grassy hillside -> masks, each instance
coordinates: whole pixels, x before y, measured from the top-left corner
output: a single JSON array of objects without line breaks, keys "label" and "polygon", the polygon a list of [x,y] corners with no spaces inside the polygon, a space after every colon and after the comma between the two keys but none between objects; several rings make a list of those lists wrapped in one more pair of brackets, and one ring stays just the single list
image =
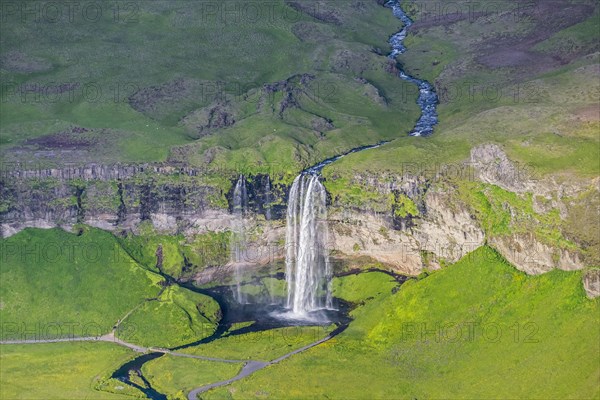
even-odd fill
[{"label": "grassy hillside", "polygon": [[237,0],[224,4],[143,2],[117,12],[106,5],[99,17],[63,14],[58,20],[47,21],[48,16],[8,13],[2,26],[3,47],[0,53],[0,76],[5,83],[0,126],[0,152],[7,160],[30,161],[40,164],[164,160],[206,166],[220,174],[224,171],[271,172],[288,180],[306,166],[353,147],[388,139],[398,139],[386,147],[352,155],[331,166],[329,176],[344,174],[352,170],[401,171],[405,163],[449,163],[465,159],[474,145],[489,141],[501,144],[512,159],[529,164],[542,174],[564,172],[587,176],[598,176],[600,116],[597,111],[599,6],[594,0],[540,2],[523,5],[508,1],[477,4],[464,0],[453,2],[451,7],[408,1],[403,5],[416,21],[406,40],[408,51],[397,60],[409,73],[433,82],[440,96],[440,123],[432,139],[405,138],[418,115],[416,87],[397,78],[395,66],[386,59],[388,36],[399,28],[399,20],[376,2],[278,1],[253,8]]},{"label": "grassy hillside", "polygon": [[587,177],[600,175],[600,167],[597,161],[600,156],[600,115],[597,109],[599,61],[600,11],[597,2],[565,0],[522,4],[506,1],[473,4],[467,1],[458,1],[447,7],[434,4],[406,2],[405,6],[416,20],[405,43],[409,50],[398,59],[409,72],[434,82],[440,98],[439,112],[440,123],[434,136],[425,141],[418,138],[402,138],[385,147],[351,155],[328,167],[327,176],[343,175],[349,171],[405,171],[408,164],[414,163],[411,169],[421,173],[428,166],[452,163],[468,158],[470,149],[479,143],[495,142],[503,147],[511,159],[531,166],[540,175],[564,173]]},{"label": "grassy hillside", "polygon": [[[346,331],[325,343],[226,387],[209,392],[203,398],[246,398],[250,396],[298,398],[314,397],[345,398],[510,398],[537,399],[558,398],[599,399],[600,369],[597,364],[600,336],[597,328],[600,323],[599,301],[587,299],[581,286],[581,272],[554,271],[540,276],[528,276],[516,270],[491,249],[484,246],[455,264],[420,279],[408,281],[398,291],[396,282],[385,273],[371,272],[334,279],[334,295],[358,305],[351,315],[354,319]],[[44,398],[57,398],[63,395],[96,398],[120,398],[111,394],[132,390],[106,378],[112,369],[131,356],[130,351],[107,344],[66,343],[62,344],[1,345],[3,399],[29,393],[28,397],[37,398],[36,389],[26,393],[32,379],[46,382]],[[172,345],[178,340],[189,340],[199,316],[187,322],[180,319],[200,301],[183,295],[171,286],[161,296],[161,302],[147,302],[123,323],[141,324],[142,340],[151,339],[153,345]],[[228,337],[188,351],[192,353],[218,357],[270,359],[321,337],[325,330],[305,327],[300,331],[281,330]],[[175,397],[183,397],[185,391],[203,384],[233,376],[239,367],[165,356],[144,366],[144,372],[154,387]],[[64,374],[67,364],[78,372]],[[45,370],[31,373],[42,365]],[[94,392],[95,387],[107,392]],[[200,308],[202,315],[210,311]]]},{"label": "grassy hillside", "polygon": [[185,400],[188,392],[197,387],[214,382],[231,378],[237,374],[241,368],[243,364],[221,363],[202,360],[165,355],[148,363],[143,366],[142,371],[144,375],[156,390],[169,396],[175,400]]},{"label": "grassy hillside", "polygon": [[186,237],[182,235],[170,235],[158,234],[149,224],[142,224],[138,235],[131,235],[124,238],[119,238],[119,242],[128,253],[132,257],[141,265],[150,270],[156,272],[160,270],[171,277],[178,278],[188,275],[199,268],[207,266],[225,264],[229,259],[230,232],[212,232]]},{"label": "grassy hillside", "polygon": [[122,339],[141,345],[168,348],[192,342],[211,335],[216,328],[216,323],[220,318],[220,309],[217,303],[207,296],[189,291],[176,286],[170,286],[154,301],[146,302],[134,311],[122,324]]},{"label": "grassy hillside", "polygon": [[239,161],[256,167],[267,162],[295,171],[305,163],[375,140],[397,137],[408,131],[419,114],[412,95],[408,102],[402,95],[410,86],[397,79],[386,58],[387,38],[400,25],[388,10],[373,2],[291,2],[283,0],[249,5],[239,0],[222,3],[156,1],[135,3],[118,9],[105,4],[96,16],[78,9],[71,17],[66,11],[56,18],[43,12],[21,16],[18,9],[3,16],[0,76],[4,82],[0,150],[7,159],[29,161],[34,153],[38,164],[129,161],[134,162],[169,160],[216,165],[226,164],[232,170]]},{"label": "grassy hillside", "polygon": [[112,389],[115,393],[99,391],[95,389],[100,382],[108,377],[112,370],[135,356],[133,351],[114,344],[104,343],[77,343],[73,342],[30,345],[0,345],[0,399],[21,399],[25,400],[36,399],[46,400],[53,399],[113,399],[117,400],[132,399],[128,394],[136,394],[133,390],[122,384],[116,384]]},{"label": "grassy hillside", "polygon": [[85,229],[81,235],[72,234],[57,228],[48,230],[28,229],[2,241],[3,257],[0,270],[1,280],[0,295],[2,306],[0,313],[4,324],[14,324],[15,331],[6,330],[3,339],[18,338],[25,332],[32,331],[33,335],[27,335],[28,340],[38,336],[63,336],[69,334],[69,324],[74,323],[72,334],[76,336],[92,336],[109,332],[114,324],[129,311],[147,298],[155,297],[161,291],[158,282],[163,278],[142,268],[124,252],[112,234],[96,229]]},{"label": "grassy hillside", "polygon": [[122,339],[138,344],[150,346],[166,346],[187,343],[211,334],[220,316],[218,304],[210,298],[178,287],[164,287],[164,278],[137,263],[121,246],[120,242],[111,233],[91,228],[84,228],[79,235],[66,232],[60,229],[27,229],[0,242],[2,249],[2,262],[0,266],[0,277],[3,283],[0,288],[0,315],[4,327],[2,340],[45,339],[75,336],[97,336],[110,332],[117,321],[123,320],[117,333]]},{"label": "grassy hillside", "polygon": [[[583,292],[580,273],[555,271],[541,276],[528,276],[516,270],[488,248],[481,248],[454,265],[418,281],[409,281],[395,294],[385,285],[369,294],[364,304],[353,313],[355,320],[348,329],[333,340],[257,373],[228,387],[209,392],[204,398],[246,398],[260,392],[260,396],[295,398],[320,397],[352,399],[357,398],[509,398],[538,399],[559,398],[588,399],[600,397],[600,369],[597,363],[600,339],[599,300],[588,300]],[[355,277],[353,285],[360,287],[374,287],[372,281],[377,274],[369,273]],[[339,294],[357,299],[355,290],[345,283],[337,288]]]},{"label": "grassy hillside", "polygon": [[298,326],[273,329],[237,335],[226,335],[222,338],[209,343],[194,347],[188,348],[182,351],[191,354],[230,359],[271,361],[297,348],[303,347],[324,337],[332,330],[332,326]]}]

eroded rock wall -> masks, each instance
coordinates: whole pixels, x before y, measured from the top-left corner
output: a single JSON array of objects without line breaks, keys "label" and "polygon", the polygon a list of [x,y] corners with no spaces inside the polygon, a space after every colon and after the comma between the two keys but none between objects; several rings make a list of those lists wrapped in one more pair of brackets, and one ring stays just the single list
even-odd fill
[{"label": "eroded rock wall", "polygon": [[[559,238],[543,236],[523,229],[523,220],[535,216],[516,212],[509,203],[502,206],[509,218],[507,231],[499,235],[491,229],[484,215],[461,197],[456,184],[438,176],[431,177],[366,172],[355,175],[349,184],[358,185],[366,200],[359,202],[332,192],[328,200],[330,237],[328,247],[334,255],[342,257],[364,256],[404,273],[417,274],[426,269],[434,269],[457,260],[487,242],[519,269],[530,274],[544,273],[553,269],[578,270],[591,266],[597,258],[598,238],[594,227],[599,218],[598,180],[558,182],[555,178],[540,178],[509,160],[499,146],[491,144],[473,149],[465,167],[473,171],[468,175],[480,184],[496,186],[525,199],[533,198],[532,213],[544,214],[556,212],[562,225],[541,227],[560,234]],[[97,166],[17,172],[5,174],[0,182],[0,216],[3,236],[9,236],[27,227],[47,228],[61,226],[66,228],[81,223],[117,232],[124,230],[135,233],[140,222],[151,221],[157,231],[189,235],[229,230],[232,223],[231,198],[236,176],[227,177],[220,185],[208,180],[203,172],[192,168],[163,165]],[[249,266],[265,264],[283,258],[285,239],[285,212],[288,188],[284,185],[272,185],[269,176],[261,175],[248,178],[248,209],[245,217],[251,251],[245,261]],[[587,230],[568,229],[587,225]]]}]

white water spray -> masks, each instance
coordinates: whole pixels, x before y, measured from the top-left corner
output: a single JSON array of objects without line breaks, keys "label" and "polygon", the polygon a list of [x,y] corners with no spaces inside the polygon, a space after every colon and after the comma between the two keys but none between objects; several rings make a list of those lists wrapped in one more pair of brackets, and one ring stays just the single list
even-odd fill
[{"label": "white water spray", "polygon": [[302,316],[309,312],[325,308],[332,308],[331,287],[331,267],[325,245],[328,239],[326,200],[326,192],[317,175],[304,173],[298,176],[294,181],[290,191],[287,212],[286,257],[287,306],[294,315]]},{"label": "white water spray", "polygon": [[244,217],[247,207],[247,198],[246,180],[241,174],[235,186],[233,196],[233,213],[234,217],[231,224],[232,235],[230,241],[230,250],[231,248],[230,260],[234,267],[234,275],[236,282],[236,289],[234,293],[235,300],[241,304],[247,303],[245,294],[241,291],[241,285],[243,277],[243,267],[245,259],[245,254],[247,246]]}]

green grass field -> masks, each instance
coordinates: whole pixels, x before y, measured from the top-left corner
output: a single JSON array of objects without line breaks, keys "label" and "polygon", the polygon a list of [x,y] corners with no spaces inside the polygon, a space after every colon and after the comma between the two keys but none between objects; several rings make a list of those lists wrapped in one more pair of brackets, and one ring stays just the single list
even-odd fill
[{"label": "green grass field", "polygon": [[[414,4],[414,18],[423,25],[410,31],[406,41],[408,50],[398,59],[408,71],[435,83],[440,99],[439,111],[440,121],[435,134],[426,140],[415,138],[401,138],[384,147],[350,155],[327,168],[324,175],[344,178],[358,171],[402,173],[410,169],[424,175],[428,166],[453,164],[468,159],[470,149],[479,144],[492,142],[502,145],[511,160],[530,166],[539,175],[571,175],[588,178],[599,176],[600,138],[597,133],[600,128],[597,107],[599,50],[597,41],[600,12],[596,3],[584,1],[572,3],[588,11],[563,17],[563,24],[573,24],[562,30],[545,20],[552,16],[558,3],[541,3],[535,6],[535,16],[507,17],[517,9],[513,2],[500,1],[486,7],[484,3],[470,6],[473,12],[487,10],[487,15],[476,18],[468,12],[470,2],[456,1],[447,10],[461,9],[463,20],[456,22],[444,22],[436,5]],[[515,49],[523,49],[527,40],[534,44],[526,48],[528,59],[522,60],[510,52]],[[503,66],[501,56],[494,60],[494,49],[507,53],[504,57],[515,65]],[[547,57],[555,57],[551,63]]]},{"label": "green grass field", "polygon": [[142,268],[123,251],[115,237],[111,233],[86,227],[80,236],[56,228],[51,230],[27,229],[7,239],[2,239],[3,258],[0,269],[1,280],[0,295],[2,305],[0,315],[5,326],[3,340],[14,339],[33,339],[72,336],[94,336],[108,333],[121,317],[147,298],[155,297],[159,293],[161,277]]},{"label": "green grass field", "polygon": [[73,342],[27,345],[0,345],[0,399],[5,400],[21,399],[26,400],[34,399],[47,400],[54,399],[58,400],[69,399],[113,399],[117,400],[131,399],[130,394],[134,394],[133,390],[122,384],[116,384],[112,389],[116,394],[96,390],[97,386],[105,379],[109,377],[113,370],[125,362],[134,357],[134,352],[117,345],[108,343],[79,343]]},{"label": "green grass field", "polygon": [[[593,399],[599,396],[600,369],[597,364],[600,317],[598,300],[587,299],[581,286],[581,272],[554,271],[540,276],[528,276],[516,270],[490,248],[482,247],[457,263],[421,279],[408,281],[397,291],[396,281],[384,273],[370,272],[334,279],[334,295],[356,304],[351,325],[334,339],[268,368],[232,385],[209,392],[202,398],[286,397],[373,398],[554,398]],[[22,397],[26,379],[52,380],[45,398],[56,398],[54,390],[61,388],[77,396],[89,390],[89,398],[118,398],[109,393],[137,392],[107,378],[111,371],[133,354],[127,350],[101,343],[63,343],[59,344],[2,345],[2,385]],[[194,354],[223,358],[269,360],[323,337],[327,330],[323,327],[281,328],[283,329],[226,337],[185,351]],[[161,297],[166,304],[157,306],[163,311],[152,310],[156,302],[149,302],[125,320],[147,329],[136,343],[168,346],[192,339],[195,327],[204,322],[198,317],[186,323],[181,317],[203,301],[170,286]],[[180,399],[187,390],[235,375],[239,366],[165,356],[144,366],[144,372],[156,389]],[[77,365],[78,376],[64,374],[65,365]],[[43,365],[52,367],[34,374]],[[556,373],[556,365],[561,365],[561,373]],[[39,397],[34,390],[30,398]]]},{"label": "green grass field", "polygon": [[2,241],[2,253],[0,297],[1,305],[0,314],[3,324],[3,340],[34,340],[83,336],[99,336],[110,332],[115,324],[121,320],[117,334],[121,339],[140,345],[169,347],[194,341],[211,334],[220,317],[220,308],[212,298],[175,286],[163,288],[160,283],[164,281],[162,277],[139,264],[121,247],[121,243],[110,233],[92,228],[85,228],[79,236],[57,228],[52,230],[27,229]]},{"label": "green grass field", "polygon": [[[189,163],[204,163],[209,157],[206,149],[220,154],[215,162],[226,162],[233,170],[240,160],[256,169],[260,162],[290,164],[294,174],[308,159],[318,159],[377,139],[397,137],[408,130],[418,114],[414,99],[403,101],[400,95],[410,87],[386,71],[386,58],[375,53],[388,51],[387,38],[399,24],[388,10],[372,2],[343,2],[333,7],[326,2],[294,4],[280,0],[269,4],[257,3],[250,6],[237,0],[226,5],[187,2],[174,5],[169,1],[141,2],[119,11],[105,5],[101,16],[92,20],[81,14],[44,24],[8,11],[2,27],[3,44],[0,75],[4,82],[0,150],[6,158],[29,161],[23,154],[37,154],[37,162],[48,165],[63,162],[141,162],[185,159]],[[209,114],[215,107],[226,111],[233,125],[210,122]],[[289,85],[270,93],[262,86],[289,80]],[[292,77],[310,73],[310,82],[302,83]],[[289,93],[297,104],[284,105]],[[73,133],[73,127],[86,128],[84,133]],[[32,40],[22,42],[24,33]]]},{"label": "green grass field", "polygon": [[237,374],[241,368],[242,364],[223,363],[180,357],[165,355],[144,365],[142,372],[156,390],[169,396],[169,399],[178,400],[183,400],[187,399],[186,395],[191,390],[206,384],[231,378]]},{"label": "green grass field", "polygon": [[154,301],[146,302],[125,319],[121,326],[122,333],[120,336],[123,340],[145,346],[167,348],[185,344],[199,340],[212,334],[220,317],[220,310],[218,304],[210,297],[175,286],[170,286]]},{"label": "green grass field", "polygon": [[326,336],[333,328],[329,326],[298,326],[273,329],[262,331],[224,337],[206,344],[201,345],[183,350],[184,352],[192,354],[236,360],[252,360],[269,361],[273,360],[298,348],[302,347],[318,340]]},{"label": "green grass field", "polygon": [[[449,208],[462,207],[481,225],[487,239],[531,232],[541,243],[578,253],[586,266],[597,266],[600,258],[596,213],[599,203],[594,179],[600,175],[599,52],[600,4],[593,0],[538,1],[527,4],[506,0],[491,2],[454,1],[445,9],[490,6],[494,11],[454,18],[435,9],[447,3],[402,1],[416,22],[405,41],[408,50],[396,60],[406,72],[433,83],[440,97],[439,122],[431,138],[406,137],[419,115],[416,87],[397,78],[397,66],[386,58],[389,37],[402,25],[380,1],[319,1],[223,2],[157,0],[120,3],[100,2],[101,15],[84,14],[80,8],[53,21],[52,14],[36,15],[35,8],[57,3],[25,2],[34,12],[21,14],[18,2],[2,3],[0,31],[0,159],[34,168],[68,164],[159,163],[190,166],[208,172],[197,177],[143,173],[123,182],[170,188],[181,193],[211,186],[206,205],[225,210],[233,176],[269,172],[273,187],[284,188],[303,168],[355,147],[390,139],[388,145],[346,156],[323,170],[324,183],[335,206],[404,217],[421,212],[405,194],[382,196],[364,175],[388,181],[407,173],[423,177],[450,195]],[[292,398],[363,399],[600,399],[600,299],[588,300],[581,283],[583,271],[553,271],[533,277],[520,272],[486,245],[454,264],[401,285],[384,273],[368,272],[334,279],[334,295],[354,304],[349,328],[332,339],[230,385],[202,394],[202,399]],[[221,316],[217,301],[175,285],[167,286],[162,274],[186,279],[203,268],[228,263],[230,232],[214,232],[188,237],[157,232],[146,222],[137,227],[140,235],[115,236],[99,229],[77,226],[73,234],[60,229],[27,229],[0,241],[0,340],[46,339],[107,334],[119,322],[118,337],[141,346],[174,347],[212,335]],[[0,344],[0,399],[129,399],[142,397],[142,393],[108,376],[136,353],[113,343]],[[528,168],[540,181],[588,185],[580,194],[559,188],[551,195],[517,193],[470,179],[436,178],[435,171],[469,160],[473,147],[494,142],[515,162]],[[269,361],[325,336],[334,326],[286,328],[236,335],[231,333],[253,322],[236,325],[219,340],[180,351],[202,356]],[[0,200],[0,213],[9,212],[20,198],[47,199],[67,214],[77,202],[72,184],[87,188],[81,202],[95,212],[118,213],[117,181],[62,184],[54,179],[28,181],[29,189],[0,177],[0,190],[12,195]],[[143,372],[154,388],[174,399],[184,399],[189,389],[234,376],[241,366],[166,355],[144,365]],[[266,268],[252,276],[263,285],[244,285],[246,294],[281,296],[284,282],[261,276],[277,269]],[[140,205],[126,195],[123,204],[132,209]],[[348,259],[348,265],[364,267],[362,259]]]},{"label": "green grass field", "polygon": [[504,398],[543,399],[554,398],[591,399],[600,397],[600,369],[597,362],[600,341],[598,300],[588,300],[583,292],[580,273],[555,271],[541,276],[528,276],[515,270],[489,248],[481,248],[456,264],[418,281],[409,281],[395,294],[391,293],[392,284],[383,274],[369,273],[353,277],[354,282],[346,283],[343,278],[337,286],[338,292],[357,301],[358,297],[354,287],[373,287],[362,295],[366,303],[353,313],[355,320],[348,329],[333,340],[257,373],[247,379],[207,393],[203,398],[285,397],[290,398],[322,397],[352,399],[367,398]]}]

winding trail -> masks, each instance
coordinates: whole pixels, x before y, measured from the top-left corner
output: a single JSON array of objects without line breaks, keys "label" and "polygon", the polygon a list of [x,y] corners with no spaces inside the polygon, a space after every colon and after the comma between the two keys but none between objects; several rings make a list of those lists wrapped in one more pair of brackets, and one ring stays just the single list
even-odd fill
[{"label": "winding trail", "polygon": [[126,347],[140,353],[144,353],[149,352],[150,348],[145,347],[126,342],[118,338],[114,335],[114,331],[102,336],[92,337],[75,337],[51,339],[41,339],[19,340],[0,341],[0,345],[19,344],[27,344],[50,343],[77,342],[104,342],[115,343],[124,347]]}]

